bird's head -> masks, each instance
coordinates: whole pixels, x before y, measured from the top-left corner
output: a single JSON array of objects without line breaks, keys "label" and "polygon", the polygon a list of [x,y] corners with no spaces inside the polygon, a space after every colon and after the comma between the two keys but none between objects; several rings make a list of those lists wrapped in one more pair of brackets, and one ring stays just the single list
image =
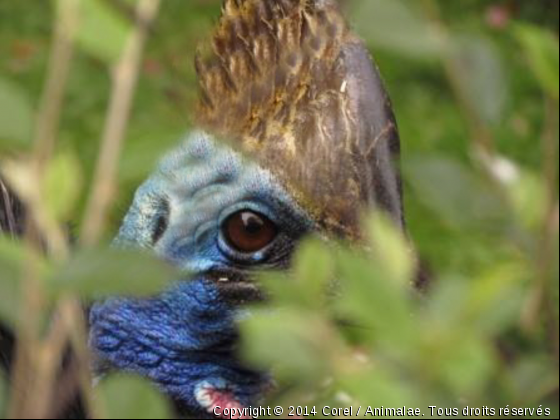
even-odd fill
[{"label": "bird's head", "polygon": [[237,361],[235,320],[244,315],[244,303],[259,298],[261,293],[251,274],[254,270],[286,268],[301,237],[312,232],[354,239],[360,238],[358,221],[363,210],[373,207],[387,211],[399,227],[403,223],[400,183],[393,159],[398,153],[398,137],[390,105],[376,70],[363,44],[349,31],[333,0],[227,0],[212,42],[211,53],[196,60],[201,90],[196,129],[163,159],[158,169],[138,190],[115,240],[116,246],[147,249],[189,274],[160,295],[149,299],[115,298],[94,304],[90,317],[90,344],[96,355],[96,370],[117,369],[138,373],[151,379],[188,412],[199,415],[211,414],[214,407],[242,407],[256,402],[270,382],[268,375],[248,369]]}]

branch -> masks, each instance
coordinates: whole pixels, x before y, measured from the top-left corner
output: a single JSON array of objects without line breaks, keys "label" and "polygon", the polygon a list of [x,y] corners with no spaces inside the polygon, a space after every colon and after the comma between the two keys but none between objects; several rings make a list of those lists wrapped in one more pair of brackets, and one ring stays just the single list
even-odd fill
[{"label": "branch", "polygon": [[109,208],[115,192],[115,181],[126,128],[130,113],[132,99],[138,76],[141,57],[150,24],[153,20],[159,7],[160,0],[141,0],[137,7],[136,26],[128,41],[120,58],[113,71],[113,87],[100,150],[96,166],[92,191],[89,198],[84,218],[81,241],[83,245],[90,246],[98,242],[101,236]]},{"label": "branch", "polygon": [[33,413],[29,406],[29,402],[37,382],[33,376],[40,369],[41,357],[32,349],[37,348],[41,309],[44,304],[42,287],[33,250],[39,248],[41,236],[52,246],[53,255],[63,259],[67,253],[66,238],[57,224],[44,214],[41,186],[42,175],[51,156],[56,141],[66,85],[73,53],[73,40],[77,25],[77,2],[73,0],[60,1],[49,59],[46,80],[40,103],[35,129],[34,147],[32,158],[32,184],[31,193],[27,198],[27,218],[25,230],[26,241],[29,245],[29,257],[22,276],[22,302],[17,336],[18,340],[15,359],[12,386],[12,392],[8,414],[8,418],[26,418],[28,413]]}]

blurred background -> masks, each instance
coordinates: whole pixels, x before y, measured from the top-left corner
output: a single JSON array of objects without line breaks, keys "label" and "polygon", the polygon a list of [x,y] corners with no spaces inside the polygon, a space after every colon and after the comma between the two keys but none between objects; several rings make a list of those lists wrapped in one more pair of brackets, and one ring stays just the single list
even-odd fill
[{"label": "blurred background", "polygon": [[[414,357],[408,353],[379,375],[391,388],[368,381],[370,395],[375,393],[396,404],[406,399],[420,401],[430,391],[436,401],[456,404],[456,395],[469,395],[481,405],[487,395],[493,404],[546,405],[558,411],[558,54],[559,2],[552,0],[478,0],[462,1],[430,0],[347,0],[341,1],[354,30],[366,41],[383,77],[392,100],[401,135],[406,215],[410,237],[433,280],[434,298],[427,303],[417,329],[431,336],[432,344]],[[219,14],[220,0],[164,0],[148,36],[122,155],[118,165],[117,192],[104,238],[110,238],[115,232],[137,186],[153,168],[158,157],[181,138],[191,125],[190,115],[197,93],[193,61],[197,44],[207,38]],[[97,155],[111,89],[110,67],[116,62],[132,25],[134,0],[87,0],[81,2],[81,19],[76,38],[54,158],[57,164],[52,200],[64,202],[61,221],[77,238]],[[35,120],[49,59],[57,2],[0,0],[0,159],[15,159],[25,155],[31,149]],[[259,361],[278,361],[287,351],[305,353],[307,344],[296,340],[295,347],[285,348],[278,342],[277,355],[262,347],[248,352]],[[308,334],[312,331],[286,331],[286,326],[273,323],[248,326],[247,332],[256,342],[261,334]],[[444,367],[433,365],[432,354],[452,354],[468,341],[472,346]],[[370,346],[370,337],[350,334],[358,349]],[[343,402],[347,395],[338,391],[309,398],[328,398]],[[449,320],[434,333],[427,320]],[[300,387],[288,394],[293,401],[305,399]],[[474,317],[460,322],[460,307]],[[312,378],[327,367],[314,367]],[[499,350],[487,352],[490,341]],[[301,310],[289,320],[300,320]],[[357,384],[361,380],[345,371]],[[286,373],[287,384],[295,379]]]}]

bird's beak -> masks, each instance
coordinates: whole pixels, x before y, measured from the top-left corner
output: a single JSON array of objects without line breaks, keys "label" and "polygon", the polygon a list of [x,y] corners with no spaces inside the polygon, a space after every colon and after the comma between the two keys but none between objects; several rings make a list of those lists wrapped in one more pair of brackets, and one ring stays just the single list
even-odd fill
[{"label": "bird's beak", "polygon": [[238,305],[264,300],[264,294],[257,281],[256,276],[234,270],[221,270],[207,273],[205,277],[210,281],[216,285],[221,297],[227,302],[233,304]]}]

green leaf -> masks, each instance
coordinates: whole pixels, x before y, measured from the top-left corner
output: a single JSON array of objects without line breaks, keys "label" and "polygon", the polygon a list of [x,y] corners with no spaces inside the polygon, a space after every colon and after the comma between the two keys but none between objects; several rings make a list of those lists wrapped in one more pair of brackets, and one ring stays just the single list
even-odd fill
[{"label": "green leaf", "polygon": [[9,147],[19,147],[29,145],[32,137],[33,119],[33,110],[27,97],[22,89],[15,84],[5,79],[0,78],[0,149],[5,149]]},{"label": "green leaf", "polygon": [[16,324],[18,313],[20,307],[21,293],[20,286],[21,268],[25,258],[25,249],[18,243],[0,234],[0,320],[12,327]]},{"label": "green leaf", "polygon": [[170,282],[184,276],[169,265],[152,255],[145,252],[114,249],[98,249],[81,251],[49,278],[49,283],[54,293],[61,293],[65,291],[73,291],[86,298],[97,298],[116,295],[149,296],[161,291]]},{"label": "green leaf", "polygon": [[292,306],[300,308],[319,309],[324,307],[326,298],[334,276],[334,261],[331,251],[326,244],[317,239],[305,239],[297,248],[293,264],[293,269],[286,272],[262,272],[259,277],[259,283],[269,292],[275,303],[284,306]]},{"label": "green leaf", "polygon": [[80,164],[75,155],[68,152],[64,152],[57,155],[49,162],[44,183],[44,196],[47,208],[55,219],[59,220],[63,220],[68,217],[76,204],[80,194],[81,182],[81,177]]},{"label": "green leaf", "polygon": [[368,239],[371,246],[371,254],[376,264],[375,269],[382,270],[387,281],[391,281],[402,287],[409,287],[412,283],[414,271],[414,262],[411,247],[407,242],[402,232],[382,214],[378,213],[369,218],[367,225]]},{"label": "green leaf", "polygon": [[6,380],[2,372],[0,370],[0,418],[5,418],[5,412],[7,404],[8,398],[7,399],[8,390],[7,383],[6,385]]},{"label": "green leaf", "polygon": [[110,5],[110,3],[98,0],[80,0],[80,24],[77,39],[79,45],[88,53],[108,63],[114,63],[120,56],[131,30],[131,25],[124,20]]},{"label": "green leaf", "polygon": [[16,324],[20,313],[21,291],[21,280],[24,264],[29,264],[29,258],[34,258],[34,264],[36,264],[38,279],[43,279],[48,273],[50,268],[47,262],[42,256],[31,254],[29,250],[25,248],[23,244],[0,234],[0,320],[13,328]]},{"label": "green leaf", "polygon": [[502,220],[507,213],[504,203],[500,199],[498,195],[487,183],[482,182],[475,173],[459,162],[448,157],[424,156],[407,159],[402,167],[407,181],[413,188],[419,200],[428,208],[435,212],[442,220],[455,227],[462,228],[469,227],[488,228],[499,226],[498,222]]},{"label": "green leaf", "polygon": [[463,323],[473,322],[478,332],[489,337],[495,336],[516,325],[521,316],[522,303],[526,297],[525,283],[531,278],[531,272],[519,260],[505,263],[496,262],[492,268],[478,275],[468,284],[467,295],[468,299],[465,303],[465,319]]},{"label": "green leaf", "polygon": [[425,304],[422,320],[426,329],[429,324],[434,335],[438,335],[441,330],[446,331],[460,325],[461,319],[464,315],[465,303],[468,299],[469,285],[468,281],[456,274],[443,275],[436,286],[430,293],[430,298]]},{"label": "green leaf", "polygon": [[409,290],[402,287],[402,285],[392,280],[384,273],[385,267],[362,258],[346,251],[341,253],[337,258],[337,270],[340,280],[341,294],[334,303],[339,315],[343,318],[363,327],[364,341],[369,342],[373,341],[398,354],[410,351],[414,346],[415,335],[412,318],[412,310],[410,304]]},{"label": "green leaf", "polygon": [[516,362],[514,366],[506,372],[507,380],[513,394],[512,399],[522,401],[526,404],[539,404],[543,398],[557,390],[559,385],[558,369],[551,369],[552,361],[548,355],[535,352],[526,355]]},{"label": "green leaf", "polygon": [[425,18],[411,7],[411,2],[406,2],[399,0],[363,0],[351,5],[352,19],[359,33],[375,46],[392,52],[396,52],[408,57],[418,59],[431,59],[438,58],[447,48],[445,41]]},{"label": "green leaf", "polygon": [[[297,298],[302,301],[303,307],[319,307],[323,304],[329,281],[332,280],[334,269],[334,261],[330,253],[325,244],[316,239],[306,240],[298,247],[294,263],[294,268],[291,276],[294,283],[294,292],[297,293]],[[292,299],[296,296],[292,295]],[[278,287],[283,287],[279,284]]]},{"label": "green leaf", "polygon": [[169,403],[163,395],[151,384],[145,379],[133,376],[115,375],[103,380],[99,385],[97,390],[103,401],[103,406],[105,407],[107,418],[114,419],[165,419],[172,418],[171,409]]},{"label": "green leaf", "polygon": [[418,407],[422,406],[419,394],[424,390],[403,375],[391,365],[381,363],[372,368],[366,368],[359,372],[354,372],[350,375],[343,375],[338,379],[342,388],[353,396],[363,405],[361,413],[363,415],[367,406],[370,405],[376,407],[400,407],[405,406]]},{"label": "green leaf", "polygon": [[486,337],[493,337],[516,325],[519,319],[521,307],[526,291],[524,285],[529,274],[524,266],[520,262],[495,263],[493,266],[479,274],[471,274],[469,280],[455,274],[449,275],[442,275],[437,284],[431,292],[430,299],[425,303],[424,320],[427,329],[429,325],[433,330],[450,331],[462,328],[476,331]]},{"label": "green leaf", "polygon": [[321,296],[325,295],[327,284],[332,278],[334,267],[334,261],[331,254],[324,243],[318,240],[306,240],[298,248],[294,266],[294,274],[301,286],[302,291],[308,298],[310,303],[321,301]]},{"label": "green leaf", "polygon": [[507,193],[509,197],[514,215],[515,215],[519,224],[525,228],[534,230],[539,229],[542,225],[546,216],[547,194],[546,187],[543,179],[536,174],[528,171],[521,171],[520,175],[516,181],[507,186]]},{"label": "green leaf", "polygon": [[[446,389],[453,392],[457,398],[467,398],[479,392],[488,381],[493,371],[498,365],[493,353],[489,342],[482,340],[474,335],[460,334],[450,334],[447,340],[442,340],[442,348],[428,356],[429,360],[434,361],[432,368],[442,377],[446,384]],[[437,361],[432,357],[437,353]],[[460,346],[456,344],[460,342]]]},{"label": "green leaf", "polygon": [[119,178],[123,181],[137,184],[143,180],[156,168],[159,161],[164,154],[176,146],[177,140],[184,135],[185,128],[183,124],[178,128],[166,121],[165,127],[155,127],[149,123],[149,119],[143,118],[139,118],[140,121],[130,127],[130,133],[128,134],[119,166]]},{"label": "green leaf", "polygon": [[251,312],[252,316],[240,323],[242,334],[242,355],[254,366],[265,369],[273,367],[277,375],[286,379],[298,379],[302,381],[310,381],[325,371],[328,354],[335,352],[338,344],[335,336],[325,321],[312,312],[291,308],[283,308],[272,311],[268,309],[256,309]]},{"label": "green leaf", "polygon": [[500,52],[490,40],[484,38],[472,36],[459,36],[454,41],[454,46],[450,51],[450,55],[455,62],[454,72],[463,96],[469,103],[470,109],[478,114],[481,119],[490,123],[498,123],[502,118],[507,101],[508,93],[507,77],[503,67]]},{"label": "green leaf", "polygon": [[534,25],[526,24],[516,24],[513,31],[514,35],[520,44],[528,60],[530,68],[538,81],[541,85],[544,91],[556,99],[559,99],[559,44],[557,36],[548,30]]}]

